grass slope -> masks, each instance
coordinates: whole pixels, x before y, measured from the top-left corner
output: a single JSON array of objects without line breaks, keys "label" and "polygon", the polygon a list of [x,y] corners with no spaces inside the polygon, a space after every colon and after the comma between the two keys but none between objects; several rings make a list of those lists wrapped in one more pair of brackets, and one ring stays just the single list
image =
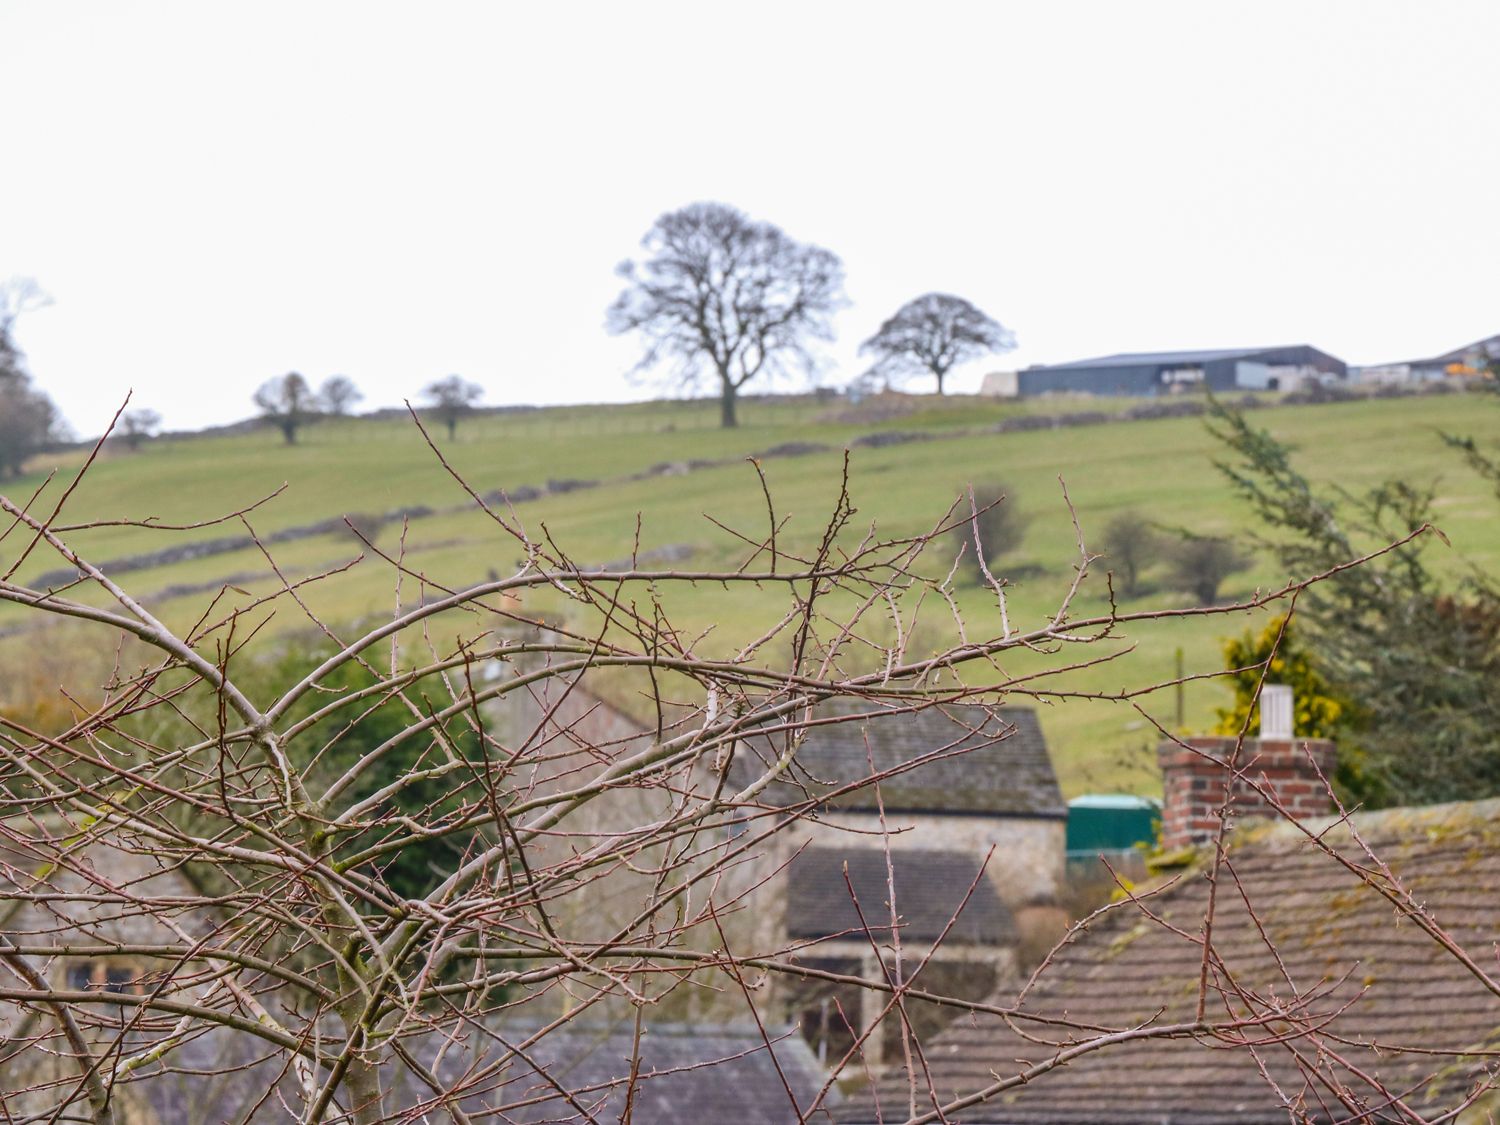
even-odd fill
[{"label": "grass slope", "polygon": [[[1034,520],[1012,568],[1029,576],[1014,587],[1011,613],[1022,626],[1049,616],[1071,576],[1075,539],[1058,480],[1064,479],[1086,533],[1100,530],[1113,512],[1133,506],[1160,523],[1211,533],[1246,533],[1253,522],[1211,463],[1220,451],[1197,418],[996,434],[963,433],[1016,413],[1119,409],[1120,402],[999,403],[968,399],[906,404],[913,412],[892,416],[879,404],[864,413],[806,398],[747,402],[742,429],[725,434],[714,427],[713,403],[662,403],[491,414],[465,421],[452,444],[438,438],[447,459],[480,491],[539,487],[558,479],[603,481],[598,487],[545,496],[515,509],[530,530],[544,528],[582,564],[599,564],[628,557],[639,526],[641,547],[691,549],[694,570],[739,560],[739,545],[705,517],[760,535],[767,519],[758,483],[742,457],[789,443],[826,444],[828,451],[763,461],[778,513],[790,519],[782,542],[806,545],[820,532],[836,495],[845,442],[881,430],[927,432],[944,439],[853,450],[851,484],[860,525],[873,522],[887,535],[917,532],[933,524],[966,482],[1003,478]],[[187,524],[242,507],[286,484],[283,494],[249,518],[262,536],[341,515],[423,505],[444,511],[467,502],[408,420],[354,420],[311,427],[298,447],[283,447],[273,432],[157,441],[135,454],[110,453],[95,466],[70,500],[63,520],[75,524],[126,517]],[[1264,409],[1253,420],[1295,447],[1302,472],[1355,491],[1393,474],[1418,482],[1437,481],[1450,567],[1500,565],[1500,506],[1437,437],[1443,430],[1470,433],[1483,443],[1500,446],[1500,410],[1469,395]],[[1043,720],[1068,794],[1101,789],[1154,790],[1153,732],[1139,713],[1119,703],[1044,702]],[[1118,662],[1076,674],[1071,688],[1101,692],[1140,688],[1172,676],[1179,647],[1189,673],[1218,669],[1220,640],[1257,622],[1221,617],[1137,626],[1114,644],[1134,651]],[[512,568],[517,551],[481,514],[462,509],[412,522],[405,546],[410,563],[443,584],[462,585]],[[170,596],[170,590],[232,582],[256,595],[276,588],[266,560],[253,548],[144,569],[120,580],[173,624],[194,620],[210,595]],[[729,649],[760,630],[780,604],[698,587],[673,602],[679,624],[714,630],[704,645]],[[389,569],[368,563],[307,591],[308,601],[326,621],[351,621],[389,610],[394,589]],[[69,540],[84,556],[101,561],[244,532],[241,525],[178,532],[106,527],[69,533]],[[352,559],[361,548],[349,535],[332,532],[278,544],[274,557],[294,579]],[[1225,690],[1211,683],[1190,685],[1184,694],[1186,726],[1206,727]],[[1226,600],[1287,579],[1264,559],[1222,591]],[[992,631],[998,616],[991,601],[972,588],[963,600],[970,632]],[[682,474],[625,479],[661,462],[734,461]],[[1142,701],[1152,716],[1171,726],[1176,699],[1161,692]],[[1103,581],[1090,582],[1074,615],[1105,609]],[[37,551],[16,572],[26,582],[60,564]],[[1181,596],[1159,590],[1121,608],[1184,604]],[[79,467],[73,456],[44,494],[57,496]],[[19,610],[2,607],[0,634],[25,622]],[[41,481],[9,482],[8,495],[25,498]],[[393,550],[397,531],[387,526],[377,542]],[[2,548],[13,561],[21,540],[13,534]],[[32,634],[13,633],[5,644],[24,647]],[[272,627],[296,623],[284,608]]]}]

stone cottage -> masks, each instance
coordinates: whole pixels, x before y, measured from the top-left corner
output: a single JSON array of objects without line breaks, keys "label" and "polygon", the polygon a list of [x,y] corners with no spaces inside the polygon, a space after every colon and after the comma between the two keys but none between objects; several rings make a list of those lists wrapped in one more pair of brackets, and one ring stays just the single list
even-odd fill
[{"label": "stone cottage", "polygon": [[[772,833],[714,883],[719,900],[731,906],[721,921],[735,945],[768,950],[798,949],[801,963],[846,975],[876,980],[883,960],[930,958],[921,972],[925,989],[974,997],[984,996],[1012,973],[1028,951],[1049,946],[1062,932],[1066,809],[1036,715],[1031,709],[963,704],[900,706],[842,699],[817,706],[805,727],[797,716],[778,731],[739,739],[722,779],[723,753],[704,755],[696,787],[699,800],[718,790],[725,800],[748,789],[771,770],[776,778],[741,805],[723,850],[732,850],[740,833]],[[552,775],[571,777],[573,763],[637,752],[655,734],[598,693],[596,683],[543,684],[491,711],[494,726],[512,744],[533,747]],[[853,1024],[873,1021],[882,1001],[860,986],[776,980],[755,994],[772,1022],[799,1022],[815,1049],[827,1060],[853,1043]],[[682,795],[665,788],[621,791],[596,802],[566,843],[582,848],[663,816]],[[598,881],[586,903],[587,916],[567,920],[605,935],[639,910],[649,877],[624,866]],[[913,1003],[922,1030],[936,1029],[953,1013]],[[866,1060],[876,1061],[889,1045],[884,1040],[864,1046]],[[790,763],[777,773],[773,766],[791,749]]]},{"label": "stone cottage", "polygon": [[[757,796],[756,815],[805,813],[771,839],[762,870],[775,873],[763,889],[762,936],[769,948],[800,944],[802,962],[835,972],[875,979],[900,956],[907,970],[924,956],[923,988],[977,999],[1013,974],[1022,947],[1050,944],[1061,933],[1066,811],[1036,715],[1030,709],[969,704],[885,708],[865,702],[843,701],[818,708],[785,772]],[[853,986],[782,982],[772,987],[775,1014],[797,1020],[827,1062],[852,1044],[856,1022],[868,1027],[885,1002],[879,994]],[[774,738],[750,738],[737,749],[729,780],[740,789],[765,772],[784,750]],[[937,1008],[921,1011],[919,1032],[941,1026],[953,1013]],[[876,1064],[892,1045],[889,1036],[864,1047],[866,1060]]]}]

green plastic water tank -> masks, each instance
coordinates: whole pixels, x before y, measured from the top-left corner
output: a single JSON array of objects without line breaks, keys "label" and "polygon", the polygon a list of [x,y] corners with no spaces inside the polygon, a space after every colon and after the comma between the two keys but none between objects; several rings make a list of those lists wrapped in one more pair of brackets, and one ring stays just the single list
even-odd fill
[{"label": "green plastic water tank", "polygon": [[1154,844],[1161,815],[1159,802],[1152,799],[1122,794],[1089,794],[1068,801],[1068,818],[1066,834],[1066,848],[1069,856],[1092,856],[1098,853],[1127,851],[1141,844]]}]

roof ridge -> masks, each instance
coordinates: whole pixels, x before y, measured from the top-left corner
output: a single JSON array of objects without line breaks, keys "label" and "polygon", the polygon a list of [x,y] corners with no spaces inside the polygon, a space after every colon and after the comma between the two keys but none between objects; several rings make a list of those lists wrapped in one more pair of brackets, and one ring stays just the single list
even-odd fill
[{"label": "roof ridge", "polygon": [[1312,347],[1304,343],[1286,343],[1260,346],[1130,351],[1104,354],[1051,364],[1036,364],[1027,370],[1040,370],[1052,368],[1085,367],[1104,364],[1119,365],[1124,361],[1134,360],[1149,363],[1194,358],[1224,359],[1237,356],[1251,356],[1269,352]]},{"label": "roof ridge", "polygon": [[1348,838],[1353,830],[1367,840],[1391,841],[1407,839],[1418,833],[1428,836],[1458,832],[1487,823],[1500,823],[1500,797],[1475,800],[1447,802],[1429,805],[1406,805],[1376,810],[1359,810],[1346,815],[1335,814],[1296,822],[1280,819],[1265,823],[1258,834],[1246,840],[1244,844],[1284,845],[1306,840],[1309,834],[1322,837]]}]

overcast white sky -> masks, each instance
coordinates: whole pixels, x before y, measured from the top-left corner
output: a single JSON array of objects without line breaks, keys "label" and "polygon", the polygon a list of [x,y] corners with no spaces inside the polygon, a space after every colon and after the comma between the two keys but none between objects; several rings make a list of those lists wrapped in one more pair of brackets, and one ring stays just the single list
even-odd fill
[{"label": "overcast white sky", "polygon": [[128,387],[176,429],[246,417],[255,385],[286,370],[353,376],[373,406],[391,404],[450,371],[483,384],[490,404],[612,400],[648,394],[623,380],[636,350],[602,330],[617,265],[660,212],[700,198],[727,201],[843,256],[849,297],[826,382],[857,375],[856,345],[902,302],[931,288],[962,294],[1017,332],[1019,350],[954,378],[955,389],[973,389],[982,371],[1124,350],[1311,343],[1357,364],[1427,355],[1500,331],[1500,98],[1495,91],[1500,2],[1262,1],[1254,3],[567,3],[167,3],[0,0],[0,97],[9,108],[0,142],[0,275],[34,275],[56,300],[18,325],[33,373],[82,433],[98,432]]}]

